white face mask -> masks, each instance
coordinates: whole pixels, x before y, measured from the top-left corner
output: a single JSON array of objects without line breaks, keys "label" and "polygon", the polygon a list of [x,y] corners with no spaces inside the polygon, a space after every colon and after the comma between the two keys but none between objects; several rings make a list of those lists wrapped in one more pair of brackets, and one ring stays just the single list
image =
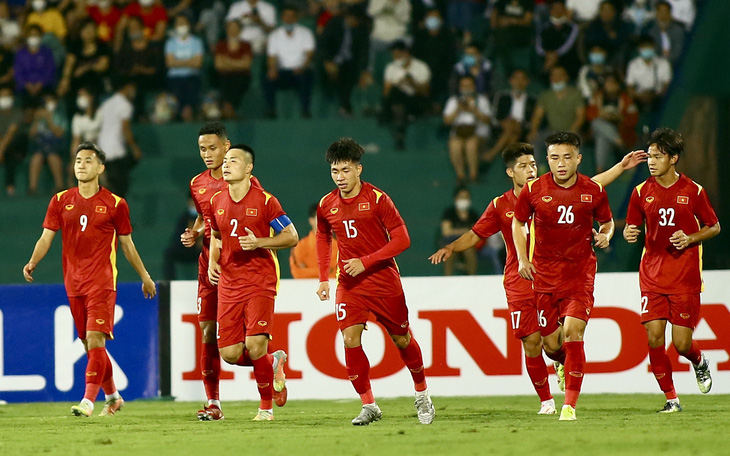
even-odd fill
[{"label": "white face mask", "polygon": [[47,111],[51,112],[55,111],[56,107],[56,102],[54,101],[48,101],[45,106]]},{"label": "white face mask", "polygon": [[190,32],[190,27],[187,25],[179,25],[175,27],[175,31],[178,36],[181,37],[187,37]]},{"label": "white face mask", "polygon": [[32,36],[27,38],[27,43],[29,47],[33,48],[37,48],[40,46],[41,42],[41,37],[36,36]]},{"label": "white face mask", "polygon": [[144,7],[148,7],[152,5],[154,2],[154,0],[139,0],[139,4]]},{"label": "white face mask", "polygon": [[33,10],[37,12],[41,12],[45,10],[46,6],[46,0],[33,0],[31,3]]},{"label": "white face mask", "polygon": [[1,97],[0,98],[0,109],[7,109],[13,106],[14,100],[12,96],[3,96]]},{"label": "white face mask", "polygon": [[455,206],[457,210],[461,210],[463,211],[468,210],[471,206],[471,200],[469,199],[457,199],[455,202]]},{"label": "white face mask", "polygon": [[76,102],[76,104],[78,108],[83,110],[87,109],[90,105],[90,100],[85,96],[78,96]]},{"label": "white face mask", "polygon": [[111,7],[111,0],[99,0],[97,3],[100,8],[103,9],[107,9],[110,5]]}]

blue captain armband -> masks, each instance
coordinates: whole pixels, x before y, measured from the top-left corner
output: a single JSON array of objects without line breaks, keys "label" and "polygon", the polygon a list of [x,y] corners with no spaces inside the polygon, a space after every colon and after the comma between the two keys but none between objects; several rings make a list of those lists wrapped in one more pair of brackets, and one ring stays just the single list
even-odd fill
[{"label": "blue captain armband", "polygon": [[285,214],[273,219],[269,224],[276,234],[279,234],[283,229],[292,224],[292,223],[288,216]]}]

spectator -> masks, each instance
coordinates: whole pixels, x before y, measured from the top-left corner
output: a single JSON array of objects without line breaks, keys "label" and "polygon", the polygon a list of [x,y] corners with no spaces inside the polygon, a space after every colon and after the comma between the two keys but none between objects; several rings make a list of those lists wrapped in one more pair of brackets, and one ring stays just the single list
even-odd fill
[{"label": "spectator", "polygon": [[[136,87],[133,81],[125,81],[120,84],[118,91],[111,97],[102,103],[98,112],[101,123],[99,134],[99,145],[105,152],[107,157],[106,164],[106,184],[111,191],[121,197],[125,197],[129,187],[129,181],[131,169],[142,157],[142,153],[136,142],[131,129],[131,120],[133,113],[133,107],[132,102],[135,98]],[[129,147],[131,155],[127,152]]]},{"label": "spectator", "polygon": [[313,7],[318,9],[313,15],[316,19],[316,26],[315,30],[317,35],[321,35],[331,19],[341,14],[341,9],[340,0],[324,0],[319,2]]},{"label": "spectator", "polygon": [[15,177],[17,165],[21,163],[26,155],[28,138],[28,127],[29,123],[26,116],[20,108],[15,106],[14,94],[10,87],[0,87],[0,135],[0,163],[5,163],[5,178],[6,194],[9,196],[14,196],[16,191],[15,182]]},{"label": "spectator", "polygon": [[24,107],[40,105],[43,92],[52,89],[55,83],[56,73],[56,66],[51,49],[41,43],[43,33],[41,27],[34,24],[26,27],[26,46],[19,48],[16,52],[13,65],[16,90],[21,94]]},{"label": "spectator", "polygon": [[26,18],[26,27],[33,25],[39,25],[44,33],[50,33],[54,35],[62,42],[64,41],[67,31],[66,23],[64,18],[57,8],[48,5],[47,0],[31,0],[30,3],[32,9]]},{"label": "spectator", "polygon": [[0,87],[10,86],[13,84],[14,80],[13,61],[14,57],[12,51],[4,47],[0,47]]},{"label": "spectator", "polygon": [[[555,131],[568,131],[578,134],[585,120],[585,109],[583,97],[577,88],[569,86],[569,77],[566,70],[560,66],[556,66],[551,70],[550,77],[551,88],[540,94],[531,121],[531,126],[528,139],[535,146],[536,152],[535,157],[545,157],[546,151],[543,139]],[[541,129],[544,119],[547,123],[547,129]]]},{"label": "spectator", "polygon": [[379,60],[378,56],[388,49],[395,42],[403,39],[407,36],[411,8],[409,0],[368,0],[367,14],[371,17],[373,22],[370,43],[370,51],[369,62],[371,75]]},{"label": "spectator", "polygon": [[86,88],[98,96],[104,92],[109,83],[107,77],[109,73],[111,53],[111,49],[97,37],[97,25],[92,19],[87,19],[80,25],[79,40],[69,46],[61,80],[58,87],[58,96],[63,96],[69,93],[74,96],[81,87]]},{"label": "spectator", "polygon": [[695,0],[666,0],[670,3],[673,18],[684,25],[687,30],[690,30],[693,26],[696,15],[696,11]]},{"label": "spectator", "polygon": [[283,8],[281,20],[283,24],[272,32],[269,38],[267,52],[267,75],[263,86],[267,104],[267,117],[276,118],[276,91],[285,88],[295,88],[298,93],[301,105],[302,117],[311,118],[310,103],[313,80],[311,64],[315,49],[315,43],[314,34],[307,28],[298,24],[298,9],[291,4]]},{"label": "spectator", "polygon": [[11,50],[15,49],[21,36],[21,29],[18,21],[10,15],[7,1],[0,1],[0,45],[7,50]]},{"label": "spectator", "polygon": [[204,47],[201,39],[191,34],[190,21],[186,15],[178,15],[175,19],[174,35],[166,41],[164,50],[165,54],[165,62],[168,69],[167,74],[168,88],[178,101],[180,111],[176,114],[181,117],[184,122],[192,121],[200,106],[200,98],[202,87],[200,72],[203,62]]},{"label": "spectator", "polygon": [[217,0],[210,2],[204,2],[200,1],[194,4],[199,13],[193,16],[199,18],[195,27],[195,31],[203,37],[208,49],[214,52],[221,35],[226,36],[222,32],[227,5],[223,0]]},{"label": "spectator", "polygon": [[202,246],[203,236],[197,238],[195,244],[195,248],[187,248],[181,244],[178,233],[183,233],[187,228],[192,229],[197,218],[198,213],[192,198],[188,198],[187,207],[183,213],[178,217],[175,229],[165,250],[163,260],[163,280],[174,280],[177,278],[176,269],[176,265],[180,263],[193,265],[197,265],[200,252],[200,247]]},{"label": "spectator", "polygon": [[614,72],[613,68],[606,64],[607,57],[607,53],[605,49],[599,45],[594,45],[590,50],[588,57],[588,63],[580,69],[577,82],[578,87],[586,100],[589,100],[597,89],[601,87],[606,76]]},{"label": "spectator", "polygon": [[670,3],[666,1],[660,1],[656,7],[656,18],[647,28],[648,35],[651,36],[657,45],[656,49],[657,54],[667,59],[674,65],[682,54],[685,37],[685,30],[682,24],[672,18],[672,8]]},{"label": "spectator", "polygon": [[586,24],[594,20],[598,16],[599,10],[602,0],[566,0],[565,4],[568,11],[569,15],[573,21],[580,25]]},{"label": "spectator", "polygon": [[339,102],[339,114],[344,117],[352,117],[352,110],[351,97],[353,88],[364,76],[367,70],[369,46],[369,32],[365,19],[358,9],[350,7],[345,10],[344,15],[338,15],[329,20],[322,31],[320,42],[327,78],[337,91]]},{"label": "spectator", "polygon": [[[513,69],[517,66],[528,66],[534,35],[533,16],[534,0],[497,0],[491,18],[491,23],[494,35],[495,52],[503,68],[504,74],[512,74]],[[516,66],[515,62],[516,57],[523,60]]]},{"label": "spectator", "polygon": [[438,9],[432,9],[427,12],[424,22],[424,28],[416,31],[413,47],[413,56],[425,62],[431,70],[432,75],[431,86],[431,97],[434,102],[434,112],[438,113],[449,95],[449,78],[458,53],[458,40],[449,28],[444,27],[442,15]]},{"label": "spectator", "polygon": [[498,130],[500,135],[493,147],[486,153],[485,160],[490,162],[510,144],[522,141],[530,126],[530,122],[536,105],[536,98],[526,92],[530,81],[528,73],[524,70],[518,69],[513,71],[509,79],[510,89],[498,92],[494,100],[494,118],[499,124]]},{"label": "spectator", "polygon": [[90,4],[85,7],[88,15],[97,25],[98,38],[103,42],[112,45],[114,38],[115,30],[122,17],[122,10],[111,0],[99,0],[94,4]]},{"label": "spectator", "polygon": [[131,17],[139,17],[144,25],[144,33],[146,38],[153,43],[162,43],[165,37],[168,19],[168,15],[164,6],[160,4],[159,0],[137,0],[130,3],[124,8],[122,17],[119,23],[118,29],[115,33],[115,50],[121,49],[123,37]]},{"label": "spectator", "polygon": [[632,29],[631,25],[625,21],[617,14],[616,7],[612,1],[605,0],[600,3],[599,17],[590,22],[585,31],[583,39],[583,47],[588,50],[597,45],[605,49],[607,56],[607,61],[612,65],[620,69],[625,65],[627,48]]},{"label": "spectator", "polygon": [[624,153],[624,149],[632,147],[637,142],[636,127],[638,120],[638,109],[629,95],[623,91],[617,76],[613,75],[607,75],[601,88],[594,94],[586,111],[586,117],[590,124],[595,140],[596,172],[600,173],[606,170]]},{"label": "spectator", "polygon": [[451,84],[452,92],[458,92],[458,83],[463,76],[471,76],[475,80],[477,93],[487,95],[491,94],[492,88],[492,79],[493,67],[492,62],[483,56],[481,52],[481,46],[474,41],[466,45],[462,59],[454,65]]},{"label": "spectator", "polygon": [[28,195],[36,195],[38,191],[38,181],[44,160],[48,163],[54,182],[54,193],[63,189],[63,172],[61,156],[62,140],[65,134],[66,119],[58,108],[58,104],[55,93],[47,93],[44,97],[44,106],[37,108],[34,113],[34,119],[29,131],[30,145],[29,149],[31,156],[29,168],[29,174]]},{"label": "spectator", "polygon": [[[425,27],[425,20],[429,12],[433,9],[438,10],[442,19],[446,16],[448,0],[413,0],[411,3],[411,17],[410,22],[414,30],[423,30]],[[443,28],[451,30],[450,26]]]},{"label": "spectator", "polygon": [[276,26],[277,13],[275,7],[270,3],[260,0],[243,0],[231,4],[226,17],[226,21],[237,19],[243,22],[243,30],[240,36],[242,40],[249,43],[255,55],[263,54],[266,50],[267,36]]},{"label": "spectator", "polygon": [[251,77],[251,66],[253,56],[251,46],[240,39],[242,27],[238,20],[226,21],[226,36],[224,40],[219,41],[216,47],[214,64],[218,79],[218,84],[221,92],[222,106],[222,114],[225,119],[234,119],[236,115],[236,109],[240,106],[243,96],[249,88]]},{"label": "spectator", "polygon": [[545,74],[549,74],[554,66],[562,66],[571,77],[575,77],[580,65],[576,44],[579,32],[579,28],[577,24],[571,21],[567,14],[564,0],[555,0],[550,6],[550,16],[549,21],[543,25],[537,35],[536,44],[536,53],[544,59],[543,70]]},{"label": "spectator", "polygon": [[[299,243],[291,249],[289,260],[290,268],[293,278],[297,279],[312,278],[319,278],[318,271],[316,244],[317,218],[316,217],[317,204],[316,203],[309,207],[308,216],[308,221],[311,229],[307,236],[299,240]],[[338,252],[336,239],[332,239],[329,274],[330,278],[336,278]]]},{"label": "spectator", "polygon": [[640,109],[644,112],[650,112],[656,109],[667,90],[672,78],[672,70],[669,61],[663,57],[657,57],[656,52],[656,44],[651,37],[645,36],[640,39],[638,47],[638,56],[631,60],[627,69],[626,82],[630,96],[636,101]]},{"label": "spectator", "polygon": [[[471,195],[470,191],[465,187],[458,187],[454,194],[454,205],[446,209],[442,215],[441,226],[441,235],[440,246],[444,246],[456,240],[462,235],[470,230],[474,224],[478,221],[479,217],[472,206]],[[449,276],[453,275],[457,258],[464,263],[463,267],[467,275],[472,275],[476,274],[478,265],[476,246],[462,252],[451,255],[444,263],[444,275]]]},{"label": "spectator", "polygon": [[651,7],[649,0],[635,0],[624,10],[624,19],[633,25],[633,35],[640,36],[645,28],[654,18],[655,14]]},{"label": "spectator", "polygon": [[457,30],[463,34],[467,40],[470,38],[474,22],[484,16],[485,0],[449,0],[447,8],[447,19],[449,26]]},{"label": "spectator", "polygon": [[97,104],[94,92],[82,87],[77,91],[75,101],[76,111],[73,116],[71,126],[70,162],[69,163],[67,177],[68,186],[72,187],[75,181],[73,166],[75,158],[77,146],[83,142],[89,142],[98,143],[100,124],[100,120],[97,115]]},{"label": "spectator", "polygon": [[406,131],[410,118],[422,114],[429,103],[431,73],[428,67],[424,62],[412,57],[408,47],[403,41],[397,41],[391,47],[393,61],[386,66],[384,74],[383,102],[384,110],[384,120],[391,123],[394,134],[396,149],[405,150],[405,143]]},{"label": "spectator", "polygon": [[444,123],[452,128],[448,144],[450,160],[454,169],[459,183],[463,184],[467,181],[464,169],[466,164],[471,182],[478,182],[479,162],[478,152],[481,135],[484,139],[489,133],[488,125],[490,120],[491,109],[488,98],[484,95],[476,93],[476,85],[474,79],[470,76],[463,76],[459,82],[459,95],[450,97],[446,104],[443,115]]}]

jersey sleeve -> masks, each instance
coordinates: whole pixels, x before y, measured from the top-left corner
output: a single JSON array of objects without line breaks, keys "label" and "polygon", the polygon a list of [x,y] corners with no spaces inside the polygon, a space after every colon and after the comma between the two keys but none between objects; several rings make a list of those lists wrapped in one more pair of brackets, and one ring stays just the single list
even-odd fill
[{"label": "jersey sleeve", "polygon": [[190,188],[190,195],[194,203],[196,210],[198,214],[203,215],[203,212],[201,208],[199,202],[197,197],[196,199],[195,191],[191,183]]},{"label": "jersey sleeve", "polygon": [[626,225],[632,225],[639,226],[643,224],[644,220],[644,215],[643,211],[641,207],[641,199],[636,188],[634,188],[631,195],[628,206],[626,218]]},{"label": "jersey sleeve", "polygon": [[534,211],[530,198],[532,190],[530,184],[524,186],[517,200],[514,213],[514,218],[523,223],[527,223],[532,215]]},{"label": "jersey sleeve", "polygon": [[693,208],[696,216],[702,224],[702,225],[710,227],[718,223],[718,218],[709,200],[707,193],[703,187],[697,196],[696,203],[697,203]]},{"label": "jersey sleeve", "polygon": [[272,222],[277,218],[281,216],[286,214],[281,205],[279,201],[276,197],[272,195],[266,204],[267,217],[268,223]]},{"label": "jersey sleeve", "polygon": [[496,197],[488,206],[477,222],[473,225],[472,230],[476,235],[483,239],[485,239],[495,234],[500,231],[499,224],[499,215],[495,203]]},{"label": "jersey sleeve", "polygon": [[381,203],[375,203],[378,208],[381,221],[386,229],[389,233],[399,226],[405,226],[405,223],[392,200],[387,194],[383,194]]},{"label": "jersey sleeve", "polygon": [[315,241],[317,258],[319,275],[319,282],[327,282],[329,278],[329,267],[331,259],[332,229],[329,223],[323,215],[323,209],[321,202],[317,207],[316,220],[317,218],[317,229],[315,237]]},{"label": "jersey sleeve", "polygon": [[216,202],[215,201],[217,193],[210,199],[211,207],[210,222],[212,231],[220,231],[217,222],[216,214],[217,208]]},{"label": "jersey sleeve", "polygon": [[50,200],[44,220],[43,224],[43,228],[48,229],[54,231],[58,231],[61,227],[61,220],[58,208],[60,207],[59,197],[55,194]]},{"label": "jersey sleeve", "polygon": [[610,207],[607,194],[604,188],[602,186],[597,196],[598,202],[594,209],[593,213],[594,219],[601,223],[606,223],[610,221],[613,217]]},{"label": "jersey sleeve", "polygon": [[128,235],[132,233],[132,229],[130,217],[129,208],[125,199],[121,199],[118,204],[115,211],[113,219],[114,226],[117,233],[117,235]]}]

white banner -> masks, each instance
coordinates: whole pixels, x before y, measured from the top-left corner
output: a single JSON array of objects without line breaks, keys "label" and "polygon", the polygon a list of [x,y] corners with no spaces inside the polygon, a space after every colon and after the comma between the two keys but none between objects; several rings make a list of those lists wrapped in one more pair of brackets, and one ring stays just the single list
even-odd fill
[{"label": "white banner", "polygon": [[[422,349],[429,388],[433,396],[535,394],[525,368],[520,341],[512,337],[509,327],[509,315],[500,276],[404,278],[403,283],[409,308],[412,330]],[[344,351],[334,314],[334,302],[322,303],[316,296],[317,280],[282,280],[277,301],[272,347],[288,351],[287,383],[290,399],[332,399],[357,397],[347,377],[344,365]],[[581,391],[588,393],[661,393],[649,368],[646,336],[639,317],[640,298],[637,273],[607,273],[597,275],[594,308],[586,333],[587,372]],[[172,395],[179,400],[205,400],[197,357],[199,334],[196,311],[196,281],[172,282],[171,289],[171,345]],[[709,356],[714,380],[712,393],[730,393],[730,271],[709,271],[704,274],[706,289],[702,296],[702,318],[695,333],[701,349]],[[390,339],[377,324],[371,323],[363,338],[363,346],[370,360],[373,391],[376,397],[411,396],[413,388],[411,379]],[[222,401],[259,399],[250,368],[222,364],[226,372],[220,388]],[[693,371],[688,362],[671,348],[669,352],[674,368],[675,387],[680,395],[698,393]],[[558,391],[552,374],[550,382],[554,393]]]}]

